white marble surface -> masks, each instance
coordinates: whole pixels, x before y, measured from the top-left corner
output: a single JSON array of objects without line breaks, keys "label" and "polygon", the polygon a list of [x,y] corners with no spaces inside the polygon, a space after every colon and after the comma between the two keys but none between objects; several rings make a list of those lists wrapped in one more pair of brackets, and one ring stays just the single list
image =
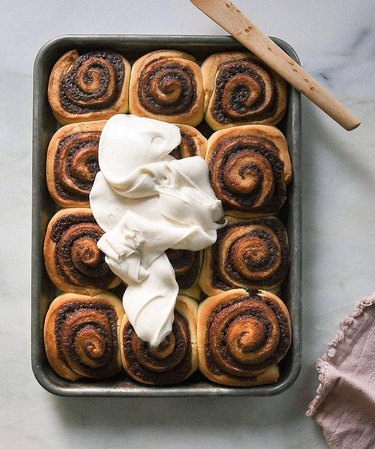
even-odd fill
[{"label": "white marble surface", "polygon": [[33,377],[30,361],[30,293],[32,64],[38,49],[49,39],[63,34],[88,33],[225,34],[186,0],[130,1],[126,0],[106,2],[91,1],[3,0],[0,18],[1,40],[0,95],[1,153],[0,166],[2,219],[0,225],[2,238],[1,286],[0,431],[3,448],[53,449],[72,448],[210,448],[253,448],[288,449],[303,448],[318,449],[327,447],[319,429],[304,413],[318,384],[313,364],[333,336],[341,319],[351,311],[356,300],[374,291],[374,262],[375,222],[374,201],[375,166],[374,158],[375,87],[375,10],[373,0],[257,1],[237,0],[237,4],[268,34],[282,38],[293,46],[307,69],[362,120],[361,126],[349,134],[307,101],[303,101],[303,339],[303,369],[295,385],[279,396],[267,398],[109,399],[74,399],[54,397],[42,389]]}]

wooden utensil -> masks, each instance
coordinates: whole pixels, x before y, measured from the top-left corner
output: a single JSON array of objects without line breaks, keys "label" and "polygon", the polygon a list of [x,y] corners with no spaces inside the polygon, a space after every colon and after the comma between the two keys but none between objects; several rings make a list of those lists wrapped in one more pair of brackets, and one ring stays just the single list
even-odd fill
[{"label": "wooden utensil", "polygon": [[233,3],[228,0],[191,0],[192,3],[213,20],[264,62],[293,86],[325,112],[333,119],[348,131],[352,130],[359,126],[360,121],[353,115],[340,103],[321,85],[266,35],[239,10]]}]

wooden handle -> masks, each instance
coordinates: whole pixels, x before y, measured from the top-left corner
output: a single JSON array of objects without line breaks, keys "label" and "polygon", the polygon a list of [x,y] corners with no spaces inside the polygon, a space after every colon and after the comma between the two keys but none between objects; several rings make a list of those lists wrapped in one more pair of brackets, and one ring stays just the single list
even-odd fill
[{"label": "wooden handle", "polygon": [[264,62],[293,86],[325,112],[333,119],[348,131],[352,130],[359,126],[360,121],[354,116],[340,103],[322,86],[310,75],[256,26],[232,3],[228,0],[191,0],[192,3],[213,20]]}]

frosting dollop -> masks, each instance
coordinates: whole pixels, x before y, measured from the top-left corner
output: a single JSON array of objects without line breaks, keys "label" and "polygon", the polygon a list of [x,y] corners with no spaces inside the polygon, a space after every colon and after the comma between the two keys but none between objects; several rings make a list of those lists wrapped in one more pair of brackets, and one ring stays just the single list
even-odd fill
[{"label": "frosting dollop", "polygon": [[177,160],[168,154],[181,142],[180,129],[175,125],[148,118],[118,114],[109,119],[102,132],[99,144],[99,167],[90,196],[90,205],[95,219],[105,233],[98,242],[98,246],[105,254],[106,261],[113,272],[127,284],[123,299],[124,309],[138,336],[152,346],[158,346],[171,331],[174,317],[174,307],[178,291],[174,271],[165,253],[167,249],[201,250],[216,242],[217,229],[224,225],[219,223],[223,216],[222,202],[217,199],[209,183],[208,165],[200,156]]}]

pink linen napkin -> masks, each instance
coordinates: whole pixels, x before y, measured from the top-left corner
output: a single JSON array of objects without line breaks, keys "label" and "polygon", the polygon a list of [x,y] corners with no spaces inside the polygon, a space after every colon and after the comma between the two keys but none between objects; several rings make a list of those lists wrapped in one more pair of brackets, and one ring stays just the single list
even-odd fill
[{"label": "pink linen napkin", "polygon": [[333,449],[375,449],[375,295],[361,299],[351,314],[343,320],[334,339],[329,345],[328,350],[316,363],[320,383],[315,399],[311,402],[306,415],[311,417],[321,426],[328,445]]}]

